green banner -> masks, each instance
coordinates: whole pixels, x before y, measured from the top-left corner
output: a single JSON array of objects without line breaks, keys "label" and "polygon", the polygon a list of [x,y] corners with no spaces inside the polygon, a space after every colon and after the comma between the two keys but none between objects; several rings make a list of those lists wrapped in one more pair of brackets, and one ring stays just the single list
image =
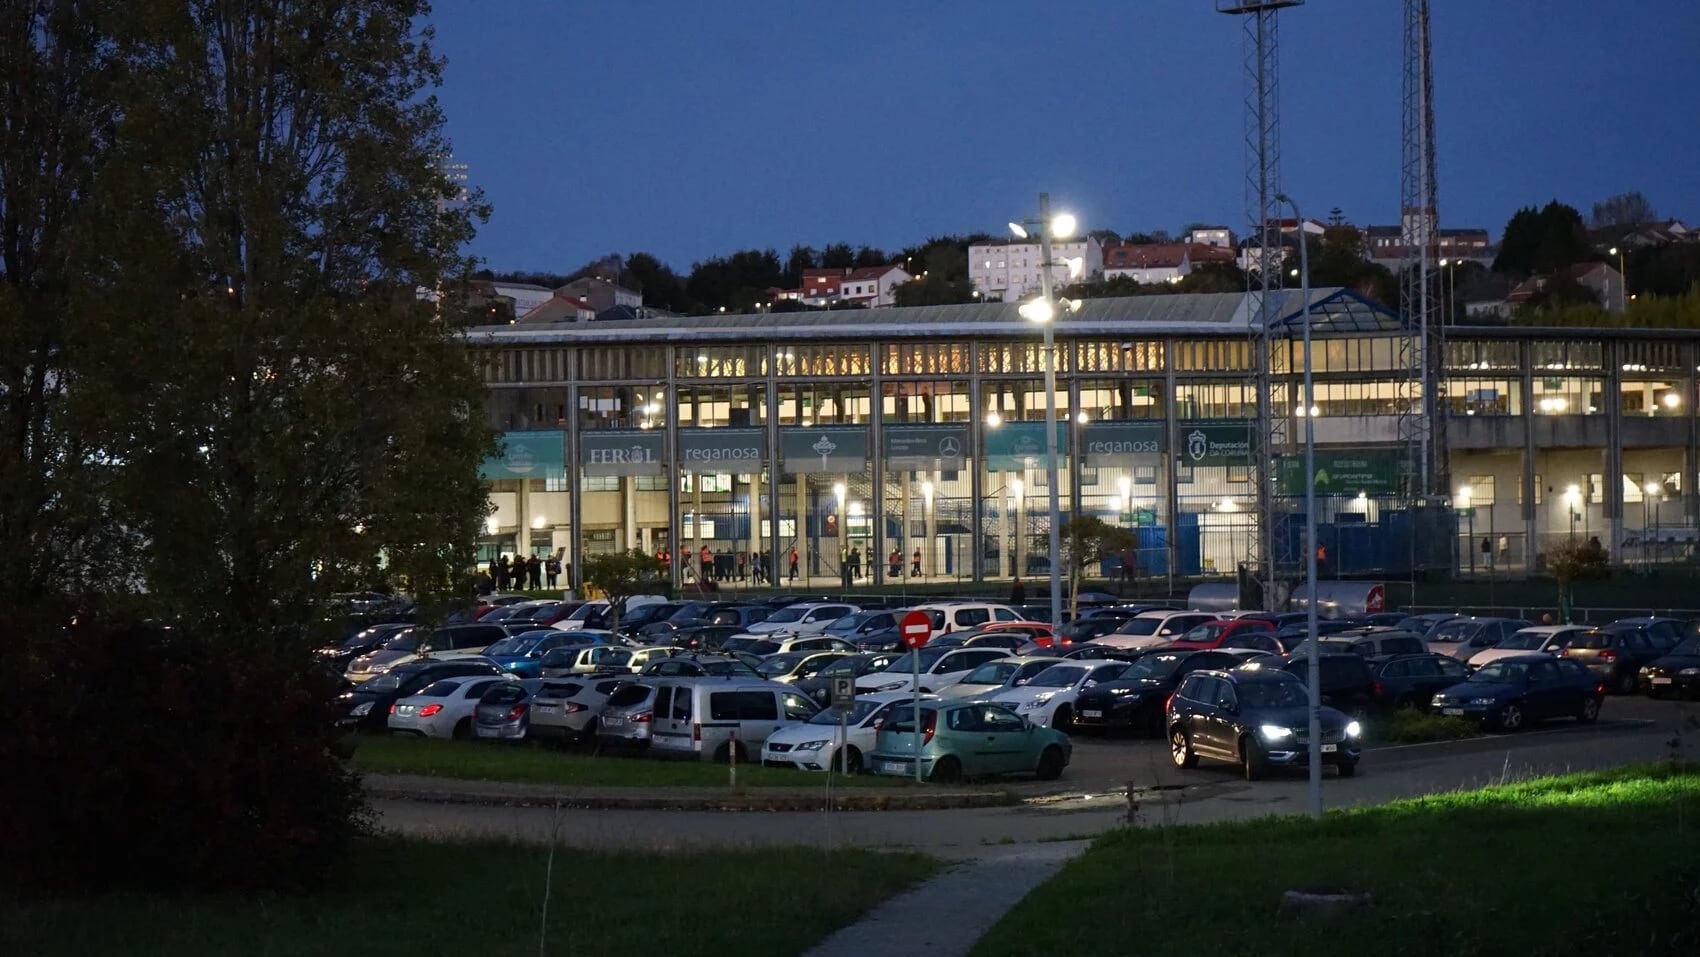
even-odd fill
[{"label": "green banner", "polygon": [[818,427],[781,430],[780,439],[784,473],[791,474],[835,473],[860,474],[866,470],[868,462],[868,443],[867,428],[859,427]]},{"label": "green banner", "polygon": [[[995,427],[989,427],[984,431],[988,471],[1018,471],[1045,466],[1046,446],[1045,425],[1041,422],[1005,422]],[[1067,456],[1068,448],[1066,422],[1058,422],[1057,427],[1057,447],[1059,456]]]},{"label": "green banner", "polygon": [[1163,425],[1157,422],[1095,421],[1082,426],[1082,466],[1089,468],[1126,466],[1137,460],[1143,462],[1154,458],[1161,453],[1163,445]]},{"label": "green banner", "polygon": [[657,430],[622,431],[582,431],[579,438],[581,470],[588,476],[656,475],[662,473],[665,456],[665,432]]},{"label": "green banner", "polygon": [[1180,447],[1177,454],[1180,465],[1187,467],[1249,466],[1253,460],[1255,443],[1251,424],[1207,424],[1195,423],[1180,423]]},{"label": "green banner", "polygon": [[679,434],[680,463],[685,470],[694,473],[754,474],[763,470],[766,431],[759,429],[722,429],[680,429]]},{"label": "green banner", "polygon": [[[1318,450],[1315,454],[1315,491],[1321,494],[1388,494],[1397,492],[1400,455],[1396,452],[1385,450]],[[1304,495],[1305,462],[1303,454],[1285,456],[1279,462],[1277,472],[1277,487],[1280,495]]]},{"label": "green banner", "polygon": [[556,430],[505,433],[502,438],[502,448],[496,456],[484,459],[480,466],[481,479],[559,478],[564,474],[565,432]]}]

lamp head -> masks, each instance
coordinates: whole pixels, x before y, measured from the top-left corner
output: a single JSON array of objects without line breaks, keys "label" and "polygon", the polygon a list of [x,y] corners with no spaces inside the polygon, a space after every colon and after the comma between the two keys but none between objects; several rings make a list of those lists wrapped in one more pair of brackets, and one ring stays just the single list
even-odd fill
[{"label": "lamp head", "polygon": [[1077,221],[1073,214],[1064,212],[1054,216],[1050,223],[1050,231],[1052,239],[1067,239],[1073,236],[1077,228]]},{"label": "lamp head", "polygon": [[1018,313],[1024,318],[1034,323],[1043,325],[1053,320],[1055,316],[1055,310],[1051,303],[1044,299],[1034,299],[1022,304],[1018,309]]},{"label": "lamp head", "polygon": [[1017,222],[1011,221],[1008,226],[1012,234],[1017,238],[1024,239],[1029,238],[1028,232],[1022,224]]}]

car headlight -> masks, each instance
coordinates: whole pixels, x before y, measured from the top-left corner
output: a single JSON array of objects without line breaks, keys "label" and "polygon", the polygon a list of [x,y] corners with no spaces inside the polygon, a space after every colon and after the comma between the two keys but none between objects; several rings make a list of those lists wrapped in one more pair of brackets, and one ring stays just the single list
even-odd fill
[{"label": "car headlight", "polygon": [[350,711],[350,715],[356,717],[362,717],[367,715],[371,712],[374,702],[370,701],[366,701],[357,705]]},{"label": "car headlight", "polygon": [[1431,700],[1431,704],[1436,706],[1446,704],[1446,696],[1443,694],[1435,694]]},{"label": "car headlight", "polygon": [[1280,726],[1272,725],[1264,725],[1260,727],[1261,734],[1267,739],[1273,741],[1280,740],[1291,737],[1293,733],[1292,729]]},{"label": "car headlight", "polygon": [[830,742],[823,740],[816,740],[803,743],[796,746],[794,750],[801,751],[817,751],[826,746]]},{"label": "car headlight", "polygon": [[1345,733],[1347,737],[1354,738],[1360,736],[1362,728],[1359,722],[1355,721],[1349,721],[1345,727]]},{"label": "car headlight", "polygon": [[1497,700],[1490,697],[1478,697],[1470,699],[1469,704],[1474,705],[1483,706],[1496,704]]}]

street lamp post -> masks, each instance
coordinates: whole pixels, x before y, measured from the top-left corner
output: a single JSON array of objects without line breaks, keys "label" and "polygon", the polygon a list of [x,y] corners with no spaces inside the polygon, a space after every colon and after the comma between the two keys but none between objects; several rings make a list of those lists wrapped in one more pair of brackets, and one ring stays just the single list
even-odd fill
[{"label": "street lamp post", "polygon": [[[1320,682],[1318,648],[1318,617],[1314,423],[1315,415],[1311,347],[1312,326],[1311,322],[1308,247],[1301,234],[1299,246],[1304,365],[1302,407],[1304,411],[1306,572],[1308,592],[1307,617],[1308,660],[1307,664],[1308,694],[1308,743],[1309,809],[1311,816],[1318,818],[1322,815],[1321,762]],[[1283,193],[1275,197],[1292,208],[1295,221],[1302,225],[1304,221],[1297,203]]]},{"label": "street lamp post", "polygon": [[1626,250],[1620,247],[1610,247],[1609,254],[1617,256],[1619,260],[1619,266],[1621,293],[1620,298],[1620,309],[1626,310],[1629,297],[1627,290],[1627,276],[1625,255]]},{"label": "street lamp post", "polygon": [[[1039,199],[1039,219],[1035,225],[1038,229],[1041,249],[1041,299],[1022,304],[1018,311],[1022,316],[1040,325],[1043,330],[1044,380],[1046,398],[1046,471],[1048,487],[1049,534],[1048,548],[1051,622],[1061,623],[1060,515],[1056,399],[1056,359],[1053,326],[1057,314],[1052,277],[1053,259],[1052,240],[1071,238],[1076,228],[1075,218],[1067,212],[1051,217],[1048,193],[1041,193]],[[1028,232],[1023,223],[1011,222],[1009,227],[1018,238],[1027,238]],[[1074,274],[1077,268],[1071,261],[1069,273]]]}]

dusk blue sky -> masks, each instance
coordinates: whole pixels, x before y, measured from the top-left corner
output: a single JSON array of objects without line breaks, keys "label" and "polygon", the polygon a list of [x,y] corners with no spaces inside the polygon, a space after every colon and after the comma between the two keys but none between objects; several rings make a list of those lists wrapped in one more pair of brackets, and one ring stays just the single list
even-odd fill
[{"label": "dusk blue sky", "polygon": [[[450,60],[442,96],[456,150],[495,209],[471,250],[494,268],[569,271],[606,252],[651,251],[683,273],[693,261],[739,249],[851,242],[893,250],[935,235],[987,230],[1034,211],[1041,189],[1091,228],[1174,231],[1192,220],[1244,225],[1242,27],[1207,0],[812,2],[805,0],[437,0],[438,48]],[[1441,224],[1499,229],[1514,209],[1556,197],[1587,212],[1592,201],[1632,188],[1646,192],[1662,215],[1700,219],[1700,6],[1693,0],[1433,0]],[[1284,187],[1316,218],[1336,205],[1356,224],[1395,222],[1399,204],[1400,0],[1313,0],[1281,15]]]}]

